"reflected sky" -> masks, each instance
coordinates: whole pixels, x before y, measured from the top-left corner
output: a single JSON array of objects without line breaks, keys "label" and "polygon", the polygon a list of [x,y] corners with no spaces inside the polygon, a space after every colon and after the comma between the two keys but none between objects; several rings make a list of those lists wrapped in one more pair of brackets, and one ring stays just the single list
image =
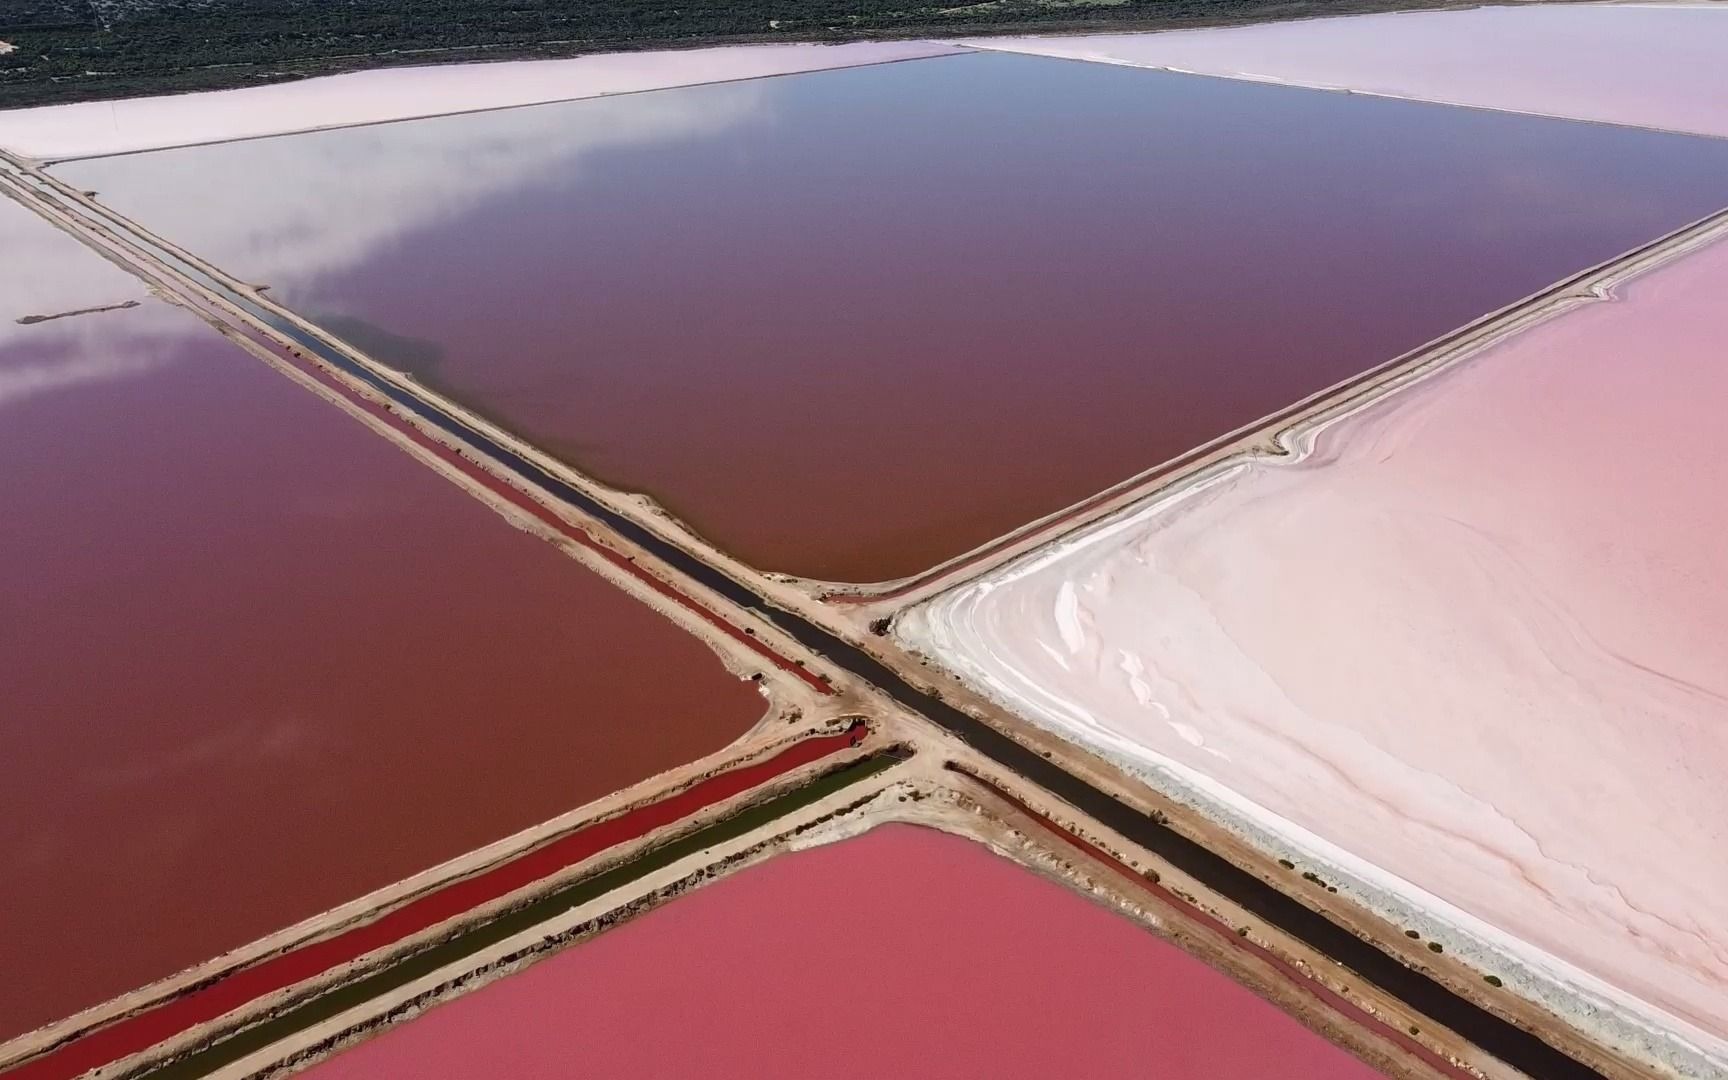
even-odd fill
[{"label": "reflected sky", "polygon": [[144,295],[142,285],[136,278],[94,254],[79,241],[8,198],[0,197],[0,284],[0,344],[20,331],[15,319],[124,302]]},{"label": "reflected sky", "polygon": [[62,174],[317,318],[346,320],[391,361],[606,481],[648,494],[754,565],[816,577],[873,581],[915,572],[1137,473],[1728,203],[1728,143],[1561,121],[1038,58],[977,55],[67,164]]},{"label": "reflected sky", "polygon": [[57,171],[72,181],[99,184],[112,174],[120,186],[106,200],[177,241],[204,252],[221,236],[228,270],[254,274],[307,295],[306,284],[325,284],[329,295],[340,295],[343,276],[420,231],[460,219],[483,203],[552,175],[579,182],[590,160],[609,151],[720,138],[743,124],[764,122],[764,83],[756,81],[713,86],[711,95],[644,94],[589,110],[542,106],[326,132],[304,141],[285,137],[63,165]]},{"label": "reflected sky", "polygon": [[148,298],[141,281],[97,256],[77,240],[9,199],[0,200],[0,312],[0,412],[31,397],[73,387],[141,374],[171,361],[173,340],[188,329],[183,315],[155,301],[124,310],[102,311],[24,324],[18,320],[116,305]]}]

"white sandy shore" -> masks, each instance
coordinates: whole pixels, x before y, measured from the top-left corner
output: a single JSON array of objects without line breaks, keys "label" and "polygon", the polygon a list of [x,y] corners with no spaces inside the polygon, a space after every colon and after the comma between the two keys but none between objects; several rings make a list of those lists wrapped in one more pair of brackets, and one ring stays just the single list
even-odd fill
[{"label": "white sandy shore", "polygon": [[1728,328],[1728,243],[1720,243],[1626,284],[1615,302],[1584,305],[1300,438],[1294,457],[1236,463],[937,597],[899,620],[900,638],[1028,719],[1101,751],[1325,878],[1529,997],[1547,1001],[1608,1043],[1684,1076],[1728,1076],[1728,785],[1728,460],[1721,452],[1721,405],[1728,391],[1719,345]]},{"label": "white sandy shore", "polygon": [[962,43],[971,47],[1465,105],[1500,110],[1728,137],[1728,4],[1542,5],[1351,16],[1226,28],[1147,33],[974,39]]},{"label": "white sandy shore", "polygon": [[467,112],[947,55],[960,51],[950,45],[914,41],[885,43],[759,45],[593,55],[560,60],[507,62],[382,69],[244,89],[40,107],[0,113],[0,147],[41,161],[85,157]]}]

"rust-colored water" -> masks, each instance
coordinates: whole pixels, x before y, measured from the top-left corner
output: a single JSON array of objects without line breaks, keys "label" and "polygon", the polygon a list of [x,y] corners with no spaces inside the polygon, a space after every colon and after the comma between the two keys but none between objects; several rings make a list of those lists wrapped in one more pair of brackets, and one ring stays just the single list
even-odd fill
[{"label": "rust-colored water", "polygon": [[832,579],[877,580],[910,574],[1064,506],[1728,203],[1728,143],[1587,124],[1028,57],[975,55],[65,165],[66,176],[237,272],[271,283],[292,305],[612,483],[653,494],[722,546],[761,567]]},{"label": "rust-colored water", "polygon": [[314,1080],[407,1076],[441,1080],[726,1076],[767,1078],[929,1076],[1052,1077],[1157,1077],[1161,1080],[1361,1080],[1380,1075],[1230,980],[1115,914],[959,838],[908,826],[887,826],[838,845],[780,857],[708,887],[531,968],[445,1005],[311,1069]]},{"label": "rust-colored water", "polygon": [[[1,205],[0,241],[33,257],[0,268],[0,680],[5,702],[0,741],[0,1039],[176,971],[724,745],[759,719],[765,703],[698,641],[544,542],[512,528],[490,510],[333,407],[304,391],[24,213]],[[142,297],[144,306],[19,326],[16,316],[79,307],[83,295],[97,304]]]}]

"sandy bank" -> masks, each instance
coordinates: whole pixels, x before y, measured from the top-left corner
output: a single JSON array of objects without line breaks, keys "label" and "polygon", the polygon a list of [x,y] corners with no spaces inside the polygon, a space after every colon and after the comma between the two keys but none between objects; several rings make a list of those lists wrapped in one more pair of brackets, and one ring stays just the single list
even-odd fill
[{"label": "sandy bank", "polygon": [[0,147],[42,160],[104,155],[626,93],[937,56],[956,51],[952,46],[923,42],[738,46],[672,51],[602,54],[568,59],[385,69],[235,90],[50,106],[0,113]]},{"label": "sandy bank", "polygon": [[1728,137],[1728,67],[1719,60],[1728,46],[1728,8],[1715,5],[1543,5],[1379,14],[1226,28],[1154,33],[977,39],[963,43],[976,47],[1424,100]]}]

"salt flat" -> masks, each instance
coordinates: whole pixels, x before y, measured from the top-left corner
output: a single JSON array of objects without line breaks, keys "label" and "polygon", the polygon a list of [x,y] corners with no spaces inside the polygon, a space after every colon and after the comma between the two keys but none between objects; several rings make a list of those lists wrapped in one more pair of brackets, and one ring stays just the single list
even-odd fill
[{"label": "salt flat", "polygon": [[1721,451],[1728,245],[1720,243],[1624,284],[1614,302],[1588,302],[1298,438],[1292,456],[1243,459],[933,600],[901,618],[900,636],[1027,718],[1105,752],[1325,876],[1527,994],[1548,1000],[1616,1043],[1690,1075],[1717,1075],[1728,1058],[1728,868],[1728,606],[1728,460]]},{"label": "salt flat", "polygon": [[1378,14],[1174,32],[975,39],[968,46],[1400,97],[1728,137],[1728,65],[1720,61],[1728,47],[1728,7],[1712,4],[1539,4],[1527,6]]}]

